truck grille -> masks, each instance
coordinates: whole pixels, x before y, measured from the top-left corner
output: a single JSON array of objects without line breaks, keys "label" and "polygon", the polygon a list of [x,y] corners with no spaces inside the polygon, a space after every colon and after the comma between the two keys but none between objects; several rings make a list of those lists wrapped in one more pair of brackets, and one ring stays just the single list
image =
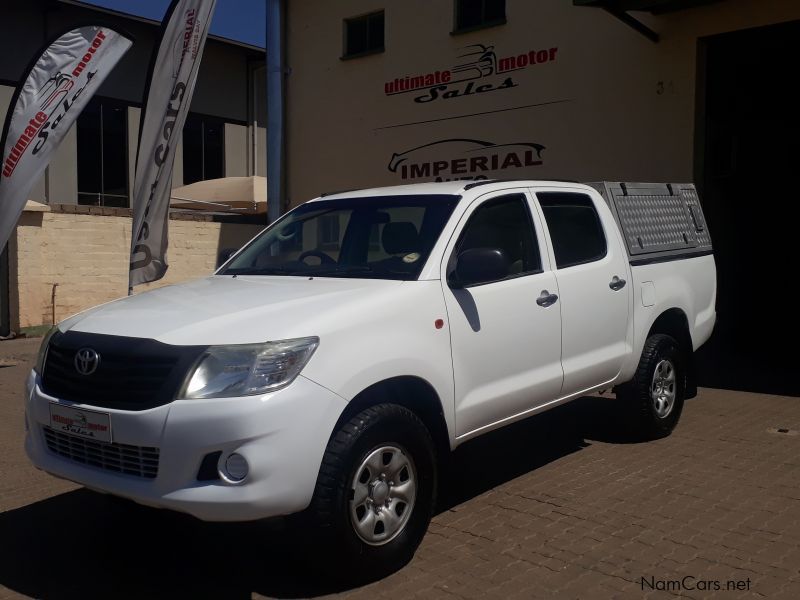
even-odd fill
[{"label": "truck grille", "polygon": [[[71,331],[54,335],[48,348],[43,377],[43,388],[46,393],[57,398],[88,405],[123,410],[143,410],[166,404],[174,400],[189,369],[205,348],[196,346],[174,346],[147,339],[90,334]],[[95,351],[100,358],[95,371],[88,375],[81,374],[76,367],[76,353],[87,348]]]},{"label": "truck grille", "polygon": [[159,461],[159,448],[143,447],[123,444],[100,442],[60,432],[44,425],[43,430],[46,443],[49,450],[54,453],[79,463],[118,473],[149,479],[155,479],[158,473]]}]

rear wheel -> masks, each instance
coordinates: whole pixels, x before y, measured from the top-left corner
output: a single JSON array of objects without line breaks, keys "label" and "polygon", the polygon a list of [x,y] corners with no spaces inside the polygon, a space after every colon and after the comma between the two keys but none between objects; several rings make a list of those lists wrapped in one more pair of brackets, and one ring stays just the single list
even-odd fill
[{"label": "rear wheel", "polygon": [[413,556],[426,531],[432,514],[436,490],[436,464],[433,443],[427,428],[415,414],[402,406],[391,404],[379,404],[358,413],[334,433],[325,452],[311,507],[313,521],[323,537],[325,563],[336,576],[350,581],[363,582],[377,579],[404,566]]},{"label": "rear wheel", "polygon": [[685,362],[677,341],[669,335],[657,334],[647,338],[637,370],[633,379],[618,390],[620,397],[631,404],[638,421],[637,425],[640,432],[647,436],[656,438],[669,435],[677,424],[682,412],[685,395],[686,380],[684,366]]}]

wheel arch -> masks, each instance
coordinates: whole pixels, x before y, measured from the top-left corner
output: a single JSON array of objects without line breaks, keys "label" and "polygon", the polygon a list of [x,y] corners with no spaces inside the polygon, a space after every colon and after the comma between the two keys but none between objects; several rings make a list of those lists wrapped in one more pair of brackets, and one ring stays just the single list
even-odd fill
[{"label": "wheel arch", "polygon": [[648,331],[647,338],[657,334],[664,334],[673,337],[677,342],[684,357],[686,368],[685,394],[687,399],[695,397],[697,393],[696,375],[693,357],[694,353],[691,332],[687,315],[682,309],[674,307],[661,313],[655,320]]},{"label": "wheel arch", "polygon": [[334,429],[336,431],[356,414],[371,406],[384,403],[390,403],[402,406],[415,413],[423,422],[431,434],[439,461],[451,453],[450,437],[442,403],[438,393],[428,381],[416,376],[397,376],[374,383],[363,390],[350,400],[340,416]]}]

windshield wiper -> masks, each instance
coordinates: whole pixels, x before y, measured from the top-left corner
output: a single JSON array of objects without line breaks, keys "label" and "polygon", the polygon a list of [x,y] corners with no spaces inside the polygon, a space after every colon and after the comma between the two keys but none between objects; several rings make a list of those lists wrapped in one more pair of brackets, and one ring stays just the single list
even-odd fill
[{"label": "windshield wiper", "polygon": [[275,267],[228,269],[221,275],[234,275],[238,276],[259,275],[280,275],[285,276],[318,277],[356,277],[366,274],[374,275],[378,278],[395,275],[408,276],[408,272],[388,269],[376,269],[367,265],[341,265],[335,267],[316,269],[312,267],[308,269],[296,270],[275,268]]},{"label": "windshield wiper", "polygon": [[237,269],[228,269],[221,275],[297,275],[301,275],[305,272],[274,268],[239,268]]},{"label": "windshield wiper", "polygon": [[317,269],[304,272],[302,273],[310,277],[334,275],[341,276],[356,275],[366,273],[376,273],[371,267],[364,265],[343,265],[326,269]]}]

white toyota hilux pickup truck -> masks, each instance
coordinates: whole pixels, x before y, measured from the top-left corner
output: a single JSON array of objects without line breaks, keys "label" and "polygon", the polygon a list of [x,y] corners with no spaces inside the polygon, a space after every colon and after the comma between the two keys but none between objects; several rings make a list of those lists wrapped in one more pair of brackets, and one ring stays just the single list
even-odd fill
[{"label": "white toyota hilux pickup truck", "polygon": [[49,331],[26,385],[26,451],[36,467],[99,491],[214,521],[243,521],[302,512],[336,545],[335,559],[363,568],[393,569],[409,561],[425,532],[434,509],[440,460],[466,440],[595,391],[616,388],[620,401],[629,402],[643,433],[666,436],[678,422],[684,399],[694,394],[693,352],[710,337],[715,321],[716,272],[711,242],[694,186],[675,184],[461,181],[365,190],[320,197],[295,208],[261,233],[209,277],[117,300],[71,317]]}]

